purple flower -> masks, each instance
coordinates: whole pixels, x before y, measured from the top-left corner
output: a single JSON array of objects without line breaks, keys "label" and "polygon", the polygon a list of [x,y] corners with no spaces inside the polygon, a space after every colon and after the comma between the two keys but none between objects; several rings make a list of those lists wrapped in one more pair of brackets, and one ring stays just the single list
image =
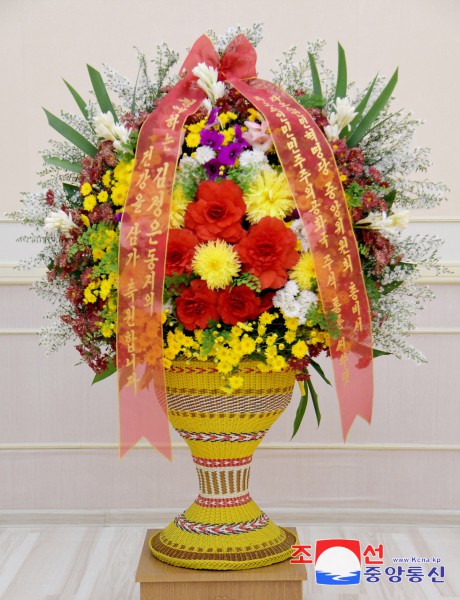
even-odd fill
[{"label": "purple flower", "polygon": [[120,213],[116,213],[115,216],[116,221],[120,223],[122,219],[123,213],[124,212],[118,212]]},{"label": "purple flower", "polygon": [[221,148],[217,157],[217,159],[222,165],[226,165],[233,166],[236,160],[242,152],[244,146],[237,142],[233,142]]},{"label": "purple flower", "polygon": [[209,179],[213,180],[220,176],[220,168],[222,164],[217,158],[211,160],[204,164],[205,169]]},{"label": "purple flower", "polygon": [[235,131],[234,141],[240,144],[245,148],[247,148],[251,145],[243,138],[242,133],[241,126],[236,124],[234,127]]},{"label": "purple flower", "polygon": [[220,110],[220,107],[215,107],[213,108],[212,108],[209,114],[208,118],[206,122],[206,127],[214,126],[217,122],[217,116]]},{"label": "purple flower", "polygon": [[202,129],[200,133],[200,143],[203,145],[208,146],[215,150],[219,150],[225,138],[223,134],[221,134],[215,130]]}]

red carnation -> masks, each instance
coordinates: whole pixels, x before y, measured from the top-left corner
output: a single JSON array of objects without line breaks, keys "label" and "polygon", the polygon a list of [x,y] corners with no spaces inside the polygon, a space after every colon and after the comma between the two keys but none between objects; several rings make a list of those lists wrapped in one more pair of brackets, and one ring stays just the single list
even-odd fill
[{"label": "red carnation", "polygon": [[218,293],[209,289],[204,281],[199,279],[191,280],[190,286],[184,290],[181,296],[176,299],[177,317],[187,330],[204,329],[207,327],[210,320],[219,320],[219,315],[217,309]]},{"label": "red carnation", "polygon": [[279,289],[287,282],[287,270],[293,267],[299,260],[299,253],[295,250],[297,239],[294,233],[280,220],[274,217],[266,216],[249,229],[248,236],[241,241],[235,248],[243,264],[243,269],[253,274],[259,278],[262,289],[270,288]]},{"label": "red carnation", "polygon": [[272,306],[272,301],[273,293],[264,294],[263,297],[259,296],[251,289],[246,284],[233,287],[229,286],[224,291],[220,292],[217,307],[220,315],[223,322],[230,325],[235,325],[239,322],[256,319],[263,312]]},{"label": "red carnation", "polygon": [[197,189],[197,200],[189,205],[185,217],[185,224],[187,228],[193,230],[201,241],[207,241],[221,239],[231,243],[235,243],[241,240],[246,233],[241,224],[246,209],[241,188],[231,180],[225,180],[218,182],[206,180],[200,183]]},{"label": "red carnation", "polygon": [[185,272],[189,274],[192,270],[192,261],[196,246],[199,244],[199,241],[192,231],[179,229],[172,229],[169,233],[166,262],[166,275],[170,276],[174,273],[180,274]]}]

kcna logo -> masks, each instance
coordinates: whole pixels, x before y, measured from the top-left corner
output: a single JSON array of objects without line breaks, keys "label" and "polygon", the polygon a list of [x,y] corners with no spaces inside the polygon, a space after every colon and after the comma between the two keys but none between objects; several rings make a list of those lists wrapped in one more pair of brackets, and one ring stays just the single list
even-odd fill
[{"label": "kcna logo", "polygon": [[316,583],[326,585],[346,585],[359,584],[361,575],[361,559],[360,540],[336,539],[316,541],[315,562]]}]

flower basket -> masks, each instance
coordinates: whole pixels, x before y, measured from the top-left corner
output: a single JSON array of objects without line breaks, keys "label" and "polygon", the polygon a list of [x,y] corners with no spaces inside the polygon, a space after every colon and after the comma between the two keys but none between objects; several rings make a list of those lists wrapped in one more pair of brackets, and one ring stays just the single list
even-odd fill
[{"label": "flower basket", "polygon": [[88,102],[67,84],[83,116],[46,113],[50,126],[67,140],[45,151],[44,192],[25,195],[23,209],[12,216],[37,230],[28,239],[45,243],[35,259],[24,266],[47,265],[47,274],[35,290],[56,305],[51,324],[42,331],[42,342],[51,352],[76,336],[81,359],[93,369],[95,383],[117,373],[120,405],[120,446],[122,455],[144,437],[167,457],[171,456],[169,421],[188,443],[197,469],[201,494],[190,507],[150,541],[153,554],[173,565],[210,569],[241,569],[270,564],[288,558],[294,536],[271,522],[252,500],[247,488],[252,454],[267,430],[287,406],[295,378],[300,383],[301,397],[292,430],[297,433],[310,401],[319,425],[321,413],[313,378],[328,380],[317,357],[327,355],[332,361],[344,439],[357,416],[372,420],[372,358],[389,354],[422,362],[425,357],[404,340],[423,301],[431,297],[429,289],[416,285],[421,267],[438,268],[438,239],[400,234],[408,219],[407,207],[430,207],[443,200],[444,185],[410,180],[409,173],[428,169],[427,152],[413,152],[409,145],[418,121],[390,108],[398,71],[387,82],[377,77],[352,99],[344,50],[339,44],[337,76],[331,75],[320,60],[320,44],[310,44],[304,60],[295,65],[292,51],[283,56],[274,83],[257,78],[255,45],[260,41],[260,26],[221,37],[200,37],[176,76],[169,73],[179,56],[164,45],[158,48],[155,78],[150,77],[144,55],[139,56],[140,71],[134,87],[108,67],[103,76],[93,67],[88,68],[94,94]]},{"label": "flower basket", "polygon": [[252,499],[248,487],[253,453],[269,429],[290,402],[295,376],[291,370],[277,373],[261,373],[253,361],[244,361],[238,370],[244,378],[244,386],[230,396],[222,391],[222,378],[213,363],[196,361],[176,361],[166,375],[166,382],[170,422],[189,446],[197,470],[200,492],[192,505],[149,541],[152,552],[160,560],[176,566],[201,569],[238,570],[264,566],[285,560],[291,556],[291,546],[297,542],[292,533],[274,524]]}]

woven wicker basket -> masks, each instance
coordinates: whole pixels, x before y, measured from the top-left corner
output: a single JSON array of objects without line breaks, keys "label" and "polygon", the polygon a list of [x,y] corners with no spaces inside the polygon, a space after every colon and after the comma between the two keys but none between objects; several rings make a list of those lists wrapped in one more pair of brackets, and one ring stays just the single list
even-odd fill
[{"label": "woven wicker basket", "polygon": [[248,489],[249,474],[253,453],[267,431],[284,410],[290,401],[295,377],[292,371],[277,373],[261,373],[254,362],[244,362],[239,372],[244,376],[244,387],[231,395],[222,392],[223,380],[212,363],[195,361],[189,363],[177,361],[166,373],[166,380],[170,422],[189,445],[198,473],[200,493],[191,506],[150,540],[151,551],[161,561],[177,566],[197,569],[240,570],[264,566],[285,560],[291,556],[291,546],[298,542],[293,534],[273,523],[251,498]]}]

